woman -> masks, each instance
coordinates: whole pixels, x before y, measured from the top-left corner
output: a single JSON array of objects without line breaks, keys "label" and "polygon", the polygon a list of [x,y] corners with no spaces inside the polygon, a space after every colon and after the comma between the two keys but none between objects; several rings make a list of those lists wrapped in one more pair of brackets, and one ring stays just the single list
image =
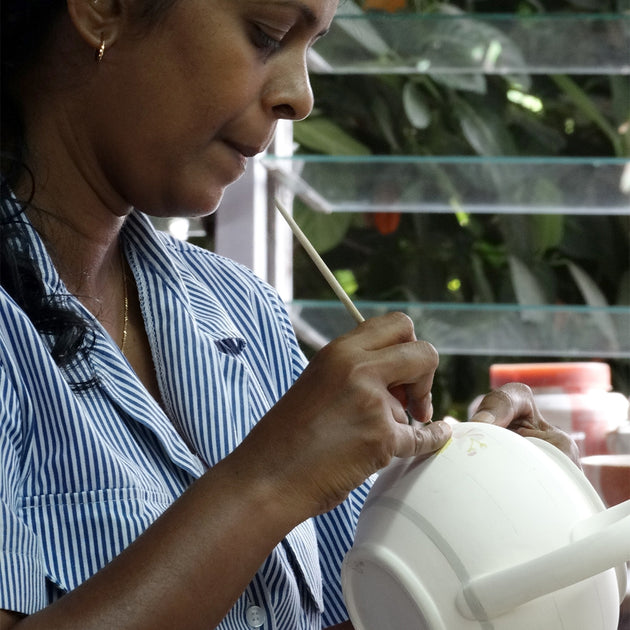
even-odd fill
[{"label": "woman", "polygon": [[[426,423],[432,416],[430,389],[439,358],[430,344],[416,340],[410,320],[398,313],[371,320],[327,346],[306,366],[282,304],[271,289],[238,265],[155,232],[143,212],[158,216],[202,216],[215,210],[225,187],[240,176],[248,159],[268,146],[278,119],[300,119],[309,114],[313,101],[306,70],[306,51],[328,28],[337,5],[333,0],[5,0],[2,4],[3,122],[2,248],[0,302],[0,628],[227,628],[350,628],[340,592],[339,570],[373,473],[397,456],[427,455],[444,445],[451,432],[445,422]],[[485,399],[480,417],[555,441],[566,451],[574,445],[541,419],[526,388],[511,385]],[[408,425],[405,407],[417,421]]]}]

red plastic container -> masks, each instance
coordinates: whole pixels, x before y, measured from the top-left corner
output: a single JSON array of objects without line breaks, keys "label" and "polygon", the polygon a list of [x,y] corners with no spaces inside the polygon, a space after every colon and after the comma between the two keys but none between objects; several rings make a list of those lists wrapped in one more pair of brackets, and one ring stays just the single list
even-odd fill
[{"label": "red plastic container", "polygon": [[609,432],[614,431],[628,418],[628,400],[622,393],[612,392],[610,366],[602,362],[564,362],[555,363],[494,364],[490,368],[490,387],[495,388],[509,382],[521,382],[530,386],[534,394],[537,406],[546,420],[570,434],[584,434],[583,455],[590,455],[608,453],[606,437]]}]

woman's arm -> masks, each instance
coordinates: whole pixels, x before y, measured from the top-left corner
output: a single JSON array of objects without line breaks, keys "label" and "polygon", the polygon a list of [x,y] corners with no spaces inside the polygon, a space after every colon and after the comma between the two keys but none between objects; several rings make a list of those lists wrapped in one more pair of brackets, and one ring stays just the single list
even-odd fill
[{"label": "woman's arm", "polygon": [[438,357],[430,345],[416,341],[409,319],[393,314],[364,323],[316,355],[296,383],[257,425],[238,448],[193,484],[177,501],[122,553],[90,579],[48,607],[15,623],[15,628],[132,628],[206,628],[218,625],[247,586],[269,553],[297,523],[335,507],[359,484],[395,457],[429,453],[441,447],[451,434],[447,423],[409,426],[403,404],[390,390],[403,387],[408,405],[421,419],[430,414],[430,389]]},{"label": "woman's arm", "polygon": [[18,622],[15,628],[132,628],[214,628],[227,613],[271,550],[296,523],[294,507],[284,503],[279,487],[268,479],[255,477],[237,455],[236,461],[224,460],[191,486],[157,521],[107,566],[73,591],[45,609]]}]

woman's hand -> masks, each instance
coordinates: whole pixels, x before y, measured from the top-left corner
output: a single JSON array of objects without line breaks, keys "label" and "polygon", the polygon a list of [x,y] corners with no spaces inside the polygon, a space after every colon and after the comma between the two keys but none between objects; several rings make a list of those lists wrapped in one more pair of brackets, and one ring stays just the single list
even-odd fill
[{"label": "woman's hand", "polygon": [[493,423],[510,429],[525,437],[534,437],[544,440],[557,447],[568,456],[580,467],[580,458],[578,446],[569,435],[547,422],[537,409],[532,391],[529,386],[519,383],[508,383],[488,393],[481,401],[470,421]]},{"label": "woman's hand", "polygon": [[[363,322],[349,333],[333,341],[317,353],[296,383],[256,426],[237,450],[247,454],[249,466],[255,461],[260,473],[282,489],[279,500],[291,502],[285,507],[301,519],[329,510],[345,499],[349,492],[371,475],[387,465],[394,456],[405,457],[431,453],[440,448],[449,438],[451,431],[446,422],[426,423],[432,417],[431,388],[439,357],[431,344],[416,339],[411,320],[401,313],[392,313]],[[418,421],[410,425],[406,410]]]}]

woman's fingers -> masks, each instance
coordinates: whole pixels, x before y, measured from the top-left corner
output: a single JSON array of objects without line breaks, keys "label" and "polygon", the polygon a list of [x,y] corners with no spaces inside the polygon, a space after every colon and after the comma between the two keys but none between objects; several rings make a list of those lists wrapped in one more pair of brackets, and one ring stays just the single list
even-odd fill
[{"label": "woman's fingers", "polygon": [[[431,391],[434,373],[438,365],[438,354],[431,344],[416,340],[411,321],[404,314],[393,313],[361,323],[350,332],[334,340],[318,352],[291,388],[250,433],[243,444],[261,460],[260,469],[284,487],[283,493],[312,514],[336,505],[355,487],[394,458],[427,455],[442,447],[450,435],[450,427],[443,423],[424,426],[416,422],[409,424],[406,408],[420,421],[430,420],[432,414]],[[268,451],[267,444],[274,444],[273,452]]]},{"label": "woman's fingers", "polygon": [[401,312],[391,312],[385,315],[369,319],[363,322],[350,332],[337,339],[342,340],[351,337],[358,336],[362,336],[361,347],[365,350],[378,350],[398,344],[415,341],[416,337],[412,320],[405,314]]},{"label": "woman's fingers", "polygon": [[[431,393],[434,375],[439,363],[439,356],[433,345],[425,341],[416,339],[412,321],[404,313],[391,313],[385,316],[368,320],[355,329],[354,333],[360,341],[361,348],[367,351],[375,369],[392,394],[417,421],[424,422],[431,420],[433,411]],[[398,421],[402,416],[396,410],[394,415]]]},{"label": "woman's fingers", "polygon": [[542,423],[547,424],[536,407],[531,388],[521,383],[509,383],[485,395],[471,418],[471,421],[491,423],[505,427],[509,427],[515,422],[523,423],[528,422],[533,428]]},{"label": "woman's fingers", "polygon": [[426,424],[422,424],[414,422],[410,425],[397,427],[396,451],[394,455],[398,457],[416,457],[424,455],[430,455],[442,447],[448,440],[452,433],[452,429],[450,425],[443,421],[438,421]]},{"label": "woman's fingers", "polygon": [[524,437],[535,437],[543,440],[555,446],[573,460],[580,467],[580,459],[579,450],[576,443],[569,435],[547,422],[537,408],[531,388],[523,383],[508,383],[484,396],[477,409],[470,421],[493,423],[512,430]]}]

